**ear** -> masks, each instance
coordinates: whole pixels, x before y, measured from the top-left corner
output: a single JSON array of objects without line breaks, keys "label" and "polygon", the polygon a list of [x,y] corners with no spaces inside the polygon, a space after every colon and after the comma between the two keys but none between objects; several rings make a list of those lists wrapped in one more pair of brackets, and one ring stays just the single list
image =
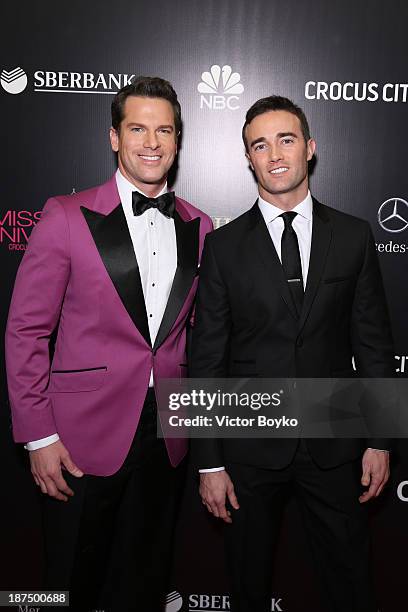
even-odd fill
[{"label": "ear", "polygon": [[254,168],[252,163],[251,160],[249,153],[248,154],[246,151],[245,156],[247,159],[249,163],[249,165],[252,171],[254,171]]},{"label": "ear", "polygon": [[315,153],[316,147],[316,143],[313,139],[309,139],[309,140],[307,143],[307,161],[310,161]]},{"label": "ear", "polygon": [[111,126],[109,133],[112,150],[115,152],[118,152],[119,146],[119,135],[117,131],[112,127]]}]

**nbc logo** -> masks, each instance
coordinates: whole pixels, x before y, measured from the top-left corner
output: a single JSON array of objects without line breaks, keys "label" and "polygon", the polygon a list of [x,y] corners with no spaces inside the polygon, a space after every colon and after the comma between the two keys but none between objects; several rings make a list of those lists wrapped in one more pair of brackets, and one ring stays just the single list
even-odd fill
[{"label": "nbc logo", "polygon": [[237,103],[239,100],[239,94],[243,93],[244,87],[240,81],[240,74],[237,72],[232,72],[231,66],[225,64],[222,68],[218,65],[212,65],[210,70],[202,73],[201,77],[202,81],[198,84],[197,89],[200,94],[200,109],[206,107],[213,110],[222,110],[226,108],[230,110],[237,110],[239,107]]},{"label": "nbc logo", "polygon": [[18,94],[25,90],[28,81],[26,73],[19,67],[18,67],[8,72],[5,70],[1,71],[0,80],[1,85],[5,91],[11,94]]},{"label": "nbc logo", "polygon": [[166,598],[166,603],[165,612],[179,612],[183,604],[183,600],[181,596],[177,591],[172,591],[174,592],[169,593]]}]

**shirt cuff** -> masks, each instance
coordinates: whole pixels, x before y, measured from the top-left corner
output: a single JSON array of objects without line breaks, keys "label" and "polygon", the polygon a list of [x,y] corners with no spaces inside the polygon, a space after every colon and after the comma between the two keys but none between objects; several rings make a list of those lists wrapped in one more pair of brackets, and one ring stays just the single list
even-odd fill
[{"label": "shirt cuff", "polygon": [[377,451],[389,453],[390,451],[387,449],[378,449],[370,447],[369,446],[367,450],[375,450]]},{"label": "shirt cuff", "polygon": [[225,467],[223,466],[219,467],[203,469],[199,469],[199,473],[207,473],[223,471],[225,470]]},{"label": "shirt cuff", "polygon": [[33,451],[38,449],[43,448],[59,440],[59,435],[56,433],[47,437],[37,440],[29,442],[23,447],[29,451]]}]

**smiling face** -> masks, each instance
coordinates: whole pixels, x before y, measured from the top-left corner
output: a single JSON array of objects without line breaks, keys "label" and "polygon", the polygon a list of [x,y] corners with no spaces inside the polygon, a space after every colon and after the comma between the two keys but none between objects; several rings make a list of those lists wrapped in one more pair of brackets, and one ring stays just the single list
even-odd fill
[{"label": "smiling face", "polygon": [[285,210],[289,210],[301,202],[306,197],[308,189],[308,162],[313,156],[316,144],[312,138],[306,143],[303,135],[300,122],[297,116],[287,111],[279,110],[262,113],[255,117],[247,126],[245,130],[246,141],[248,146],[247,158],[257,178],[259,194],[265,200]]},{"label": "smiling face", "polygon": [[167,179],[167,174],[174,161],[177,150],[177,135],[175,131],[174,114],[171,103],[165,99],[136,96],[128,96],[124,106],[123,119],[118,130],[111,128],[110,137],[112,149],[118,153],[118,163],[121,173],[140,190],[148,196],[155,197],[162,189]]}]

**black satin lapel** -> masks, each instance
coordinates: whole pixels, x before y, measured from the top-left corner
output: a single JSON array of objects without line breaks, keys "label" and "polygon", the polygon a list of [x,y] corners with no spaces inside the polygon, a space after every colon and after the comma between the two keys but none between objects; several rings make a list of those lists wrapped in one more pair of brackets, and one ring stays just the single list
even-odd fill
[{"label": "black satin lapel", "polygon": [[297,311],[280,261],[271,237],[263,217],[256,202],[251,211],[251,221],[252,227],[251,238],[253,241],[253,247],[258,254],[262,262],[265,272],[264,282],[265,290],[269,290],[270,282],[275,282],[290,312],[297,321],[298,319]]},{"label": "black satin lapel", "polygon": [[299,324],[299,332],[305,323],[315,297],[324,268],[326,263],[328,250],[331,242],[332,234],[332,228],[329,220],[324,211],[323,205],[314,200],[313,217],[313,223],[310,258],[308,274],[303,304]]},{"label": "black satin lapel", "polygon": [[81,210],[84,216],[102,260],[111,279],[129,315],[137,328],[148,344],[151,345],[147,316],[139,269],[123,209],[120,203],[110,214],[106,216],[81,206]]},{"label": "black satin lapel", "polygon": [[197,218],[188,222],[184,222],[176,211],[174,219],[177,247],[177,266],[171,290],[161,324],[152,351],[156,351],[167,337],[178,316],[193,282],[195,276],[197,272],[199,248],[199,235],[200,219]]}]

